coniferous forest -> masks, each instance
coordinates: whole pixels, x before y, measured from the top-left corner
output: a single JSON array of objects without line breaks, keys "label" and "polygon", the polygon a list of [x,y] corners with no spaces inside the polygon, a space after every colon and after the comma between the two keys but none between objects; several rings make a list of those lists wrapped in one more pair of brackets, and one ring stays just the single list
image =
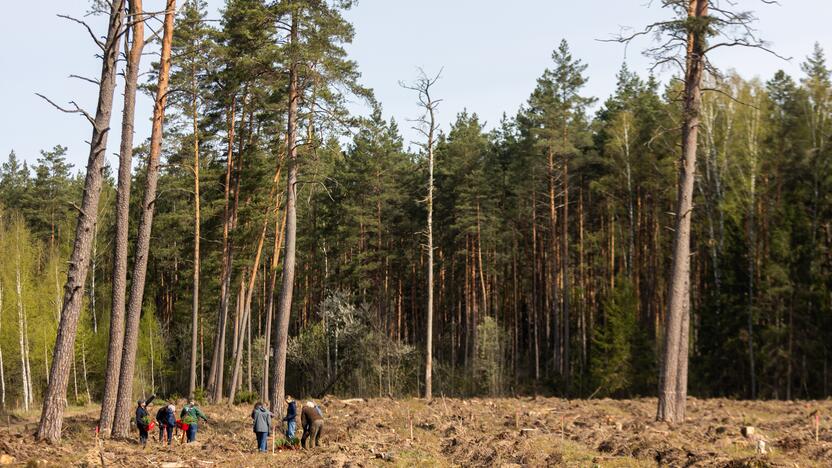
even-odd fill
[{"label": "coniferous forest", "polygon": [[[749,399],[825,399],[832,393],[832,74],[822,46],[807,40],[800,74],[751,77],[710,64],[705,53],[728,32],[749,47],[762,49],[743,28],[754,16],[708,0],[664,1],[669,20],[653,53],[658,64],[677,54],[664,77],[635,73],[622,62],[611,96],[589,96],[587,62],[571,50],[568,38],[552,46],[551,58],[517,113],[488,126],[476,113],[477,102],[440,127],[442,76],[437,69],[402,78],[402,92],[413,96],[413,114],[390,116],[361,80],[360,67],[345,51],[356,31],[344,16],[352,1],[227,0],[218,21],[211,21],[204,0],[169,1],[150,24],[139,0],[113,0],[96,5],[110,22],[100,36],[99,102],[89,111],[52,104],[91,122],[89,167],[70,165],[64,147],[45,148],[33,164],[11,151],[0,168],[0,372],[4,409],[43,408],[39,438],[59,439],[63,406],[102,401],[101,430],[126,435],[135,399],[149,394],[195,396],[202,402],[282,402],[285,395],[380,397],[542,395],[578,398],[655,396],[669,385],[670,346],[681,347],[680,368],[671,370],[692,396]],[[135,107],[144,94],[154,100],[152,138],[132,141]],[[110,114],[122,115],[121,139],[107,137]],[[118,152],[119,165],[103,164],[105,151]],[[364,115],[349,110],[355,100],[372,109]],[[402,134],[413,125],[419,130],[413,143]],[[153,61],[149,75],[137,72]],[[59,112],[44,100],[44,112]]]}]

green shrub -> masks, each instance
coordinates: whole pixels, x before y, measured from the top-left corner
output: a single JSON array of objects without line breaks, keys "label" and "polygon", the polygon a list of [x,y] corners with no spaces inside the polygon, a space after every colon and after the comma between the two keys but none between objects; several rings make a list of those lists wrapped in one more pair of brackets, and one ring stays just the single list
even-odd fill
[{"label": "green shrub", "polygon": [[205,389],[201,387],[199,387],[195,389],[193,397],[196,402],[200,405],[205,405],[207,401],[207,398]]},{"label": "green shrub", "polygon": [[234,399],[234,404],[253,404],[258,401],[260,396],[258,392],[241,390],[242,391],[237,392]]},{"label": "green shrub", "polygon": [[78,406],[85,406],[89,404],[90,400],[87,394],[85,393],[79,393],[76,400],[75,399],[75,404]]},{"label": "green shrub", "polygon": [[300,439],[296,437],[292,437],[291,439],[286,439],[281,437],[277,437],[274,443],[277,448],[283,447],[294,446],[298,446],[300,443]]}]

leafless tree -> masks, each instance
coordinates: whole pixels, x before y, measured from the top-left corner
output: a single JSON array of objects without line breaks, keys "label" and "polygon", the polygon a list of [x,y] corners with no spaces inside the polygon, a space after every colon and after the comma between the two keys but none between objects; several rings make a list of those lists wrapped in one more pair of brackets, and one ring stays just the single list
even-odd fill
[{"label": "leafless tree", "polygon": [[434,262],[433,229],[434,169],[434,148],[438,125],[436,121],[436,111],[441,100],[431,96],[432,89],[441,77],[441,71],[431,78],[420,68],[418,78],[412,84],[400,83],[401,86],[418,94],[418,106],[424,110],[423,115],[416,119],[414,129],[424,136],[425,142],[420,144],[423,148],[428,160],[428,191],[425,200],[427,208],[426,230],[427,250],[428,254],[426,332],[425,390],[424,396],[429,402],[432,398],[432,354],[434,291]]}]

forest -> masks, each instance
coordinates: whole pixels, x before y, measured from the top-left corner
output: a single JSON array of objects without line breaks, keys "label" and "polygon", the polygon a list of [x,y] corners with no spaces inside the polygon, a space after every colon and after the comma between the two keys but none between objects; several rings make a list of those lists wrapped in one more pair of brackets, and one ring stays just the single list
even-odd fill
[{"label": "forest", "polygon": [[[98,106],[92,114],[45,99],[43,111],[79,114],[91,123],[89,167],[72,166],[62,145],[44,149],[34,164],[12,151],[0,167],[0,391],[3,410],[43,409],[38,437],[59,440],[64,407],[101,402],[101,431],[126,436],[134,402],[145,395],[194,396],[200,401],[281,404],[285,395],[372,397],[485,397],[539,395],[581,399],[655,397],[675,375],[695,398],[801,400],[829,398],[832,329],[832,75],[822,46],[807,39],[800,75],[744,76],[742,70],[718,69],[705,60],[706,39],[720,40],[727,29],[748,47],[765,48],[743,29],[753,14],[728,11],[707,0],[664,1],[671,21],[656,59],[681,47],[680,71],[665,79],[636,73],[622,62],[611,96],[587,95],[587,62],[574,54],[567,39],[552,45],[551,59],[518,111],[489,127],[477,114],[475,101],[442,129],[435,119],[443,113],[440,69],[402,77],[402,89],[414,102],[412,115],[391,117],[361,80],[360,67],[345,51],[356,30],[345,18],[350,0],[227,0],[218,21],[210,21],[205,0],[168,1],[164,12],[144,12],[140,0],[94,2],[95,13],[109,18],[108,31],[90,32],[101,52]],[[133,142],[134,110],[142,92],[154,99],[152,137]],[[122,113],[121,142],[106,141],[112,113]],[[672,345],[683,348],[681,368],[668,370]],[[367,116],[353,113],[348,103],[358,99],[372,110]],[[405,140],[403,127],[418,127],[419,142]],[[106,151],[118,153],[119,165],[103,165]],[[148,75],[137,72],[146,60],[154,62]],[[144,46],[161,49],[159,55],[142,54]]]}]

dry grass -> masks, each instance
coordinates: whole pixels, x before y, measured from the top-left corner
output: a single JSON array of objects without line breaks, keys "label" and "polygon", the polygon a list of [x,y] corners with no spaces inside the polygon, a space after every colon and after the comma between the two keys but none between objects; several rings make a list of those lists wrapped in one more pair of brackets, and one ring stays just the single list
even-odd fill
[{"label": "dry grass", "polygon": [[[323,438],[324,446],[313,450],[257,454],[246,407],[209,406],[204,408],[212,422],[200,428],[197,444],[162,446],[154,439],[143,451],[134,440],[104,442],[103,453],[107,466],[184,466],[203,467],[226,466],[423,466],[427,467],[502,466],[647,467],[651,466],[790,467],[832,466],[832,402],[742,402],[727,400],[689,400],[688,422],[675,428],[653,421],[656,400],[566,400],[550,398],[494,399],[436,399],[430,403],[415,399],[401,400],[380,399],[347,403],[331,397],[320,402],[327,416]],[[32,466],[101,466],[94,430],[98,408],[71,409],[64,425],[64,443],[53,446],[33,441],[37,414],[22,415],[0,429],[0,452],[13,457],[15,462]],[[740,434],[741,425],[753,425],[774,451],[765,455],[755,454],[755,445]],[[812,412],[819,409],[824,417],[818,441],[814,440]]]}]

